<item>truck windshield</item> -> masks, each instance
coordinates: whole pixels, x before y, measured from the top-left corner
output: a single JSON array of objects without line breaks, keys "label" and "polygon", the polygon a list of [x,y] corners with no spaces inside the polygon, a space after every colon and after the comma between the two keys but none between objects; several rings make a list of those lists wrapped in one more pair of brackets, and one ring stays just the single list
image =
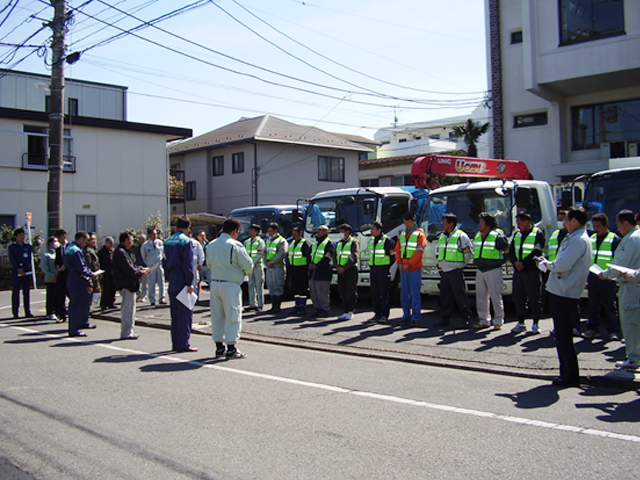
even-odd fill
[{"label": "truck windshield", "polygon": [[609,220],[609,229],[617,233],[616,218],[617,213],[627,208],[636,214],[640,209],[640,189],[638,185],[640,181],[640,169],[634,170],[626,170],[599,175],[591,179],[587,185],[583,204],[588,214],[589,220],[595,213],[605,213]]},{"label": "truck windshield", "polygon": [[466,190],[462,191],[430,195],[425,207],[426,211],[423,215],[422,227],[428,236],[432,236],[442,230],[442,216],[446,213],[454,213],[458,220],[458,227],[473,237],[478,231],[478,215],[483,212],[487,212],[496,216],[499,226],[507,236],[511,235],[513,229],[511,212],[512,200],[510,193],[503,197],[493,190]]},{"label": "truck windshield", "polygon": [[351,226],[354,233],[359,232],[368,231],[372,222],[376,221],[376,215],[378,208],[378,198],[374,195],[369,194],[365,195],[351,195],[321,198],[311,201],[309,207],[306,217],[306,222],[305,227],[307,232],[314,233],[320,225],[328,225],[330,233],[338,232],[339,225],[346,223]]},{"label": "truck windshield", "polygon": [[241,222],[241,229],[238,238],[239,241],[244,241],[249,235],[249,227],[253,224],[261,225],[263,223],[272,223],[275,219],[275,211],[266,209],[264,210],[255,210],[236,213],[231,212],[230,216],[234,216]]}]

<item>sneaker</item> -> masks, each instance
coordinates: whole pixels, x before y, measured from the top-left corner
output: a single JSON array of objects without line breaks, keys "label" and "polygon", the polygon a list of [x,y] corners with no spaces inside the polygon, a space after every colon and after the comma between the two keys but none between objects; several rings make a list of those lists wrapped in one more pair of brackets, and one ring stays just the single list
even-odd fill
[{"label": "sneaker", "polygon": [[503,326],[502,324],[497,324],[493,325],[493,326],[492,330],[497,331],[501,330]]},{"label": "sneaker", "polygon": [[580,332],[578,328],[573,328],[573,336],[576,337],[581,337],[581,336]]},{"label": "sneaker", "polygon": [[378,324],[385,324],[385,325],[389,323],[388,318],[389,317],[381,316],[383,317],[379,317],[379,319],[377,321]]},{"label": "sneaker", "polygon": [[346,312],[342,314],[337,317],[338,320],[346,320],[347,312]]},{"label": "sneaker", "polygon": [[621,369],[623,369],[636,370],[640,368],[640,363],[635,363],[628,361],[630,360],[624,360],[626,361],[622,361],[616,362],[615,367]]},{"label": "sneaker", "polygon": [[620,335],[619,334],[614,332],[615,333],[611,333],[608,338],[609,341],[620,341],[621,339]]},{"label": "sneaker", "polygon": [[49,320],[56,321],[57,323],[58,319],[54,314],[53,314],[46,316],[47,320]]},{"label": "sneaker", "polygon": [[159,304],[162,305],[167,305],[167,302],[164,300],[160,300]]},{"label": "sneaker", "polygon": [[345,313],[344,316],[343,320],[349,320],[353,317],[353,313],[351,312],[347,312],[349,313]]},{"label": "sneaker", "polygon": [[598,332],[594,330],[590,329],[589,329],[583,333],[582,336],[583,338],[588,339],[593,339],[597,337],[598,336]]},{"label": "sneaker", "polygon": [[526,327],[524,323],[518,322],[515,327],[511,330],[511,332],[516,334],[521,333],[526,331]]},{"label": "sneaker", "polygon": [[243,353],[236,349],[229,351],[226,352],[225,357],[227,360],[234,359],[239,359],[246,358],[246,354]]},{"label": "sneaker", "polygon": [[215,358],[220,358],[224,356],[225,356],[226,351],[225,347],[223,347],[215,350]]},{"label": "sneaker", "polygon": [[379,321],[381,317],[376,314],[377,315],[375,315],[367,320],[366,323],[369,324],[374,324],[378,322]]},{"label": "sneaker", "polygon": [[480,321],[472,325],[472,328],[477,329],[477,330],[487,328],[489,327],[489,323],[485,320],[480,320]]},{"label": "sneaker", "polygon": [[540,334],[541,332],[540,328],[538,323],[534,323],[532,326],[532,330],[531,330],[533,334]]}]

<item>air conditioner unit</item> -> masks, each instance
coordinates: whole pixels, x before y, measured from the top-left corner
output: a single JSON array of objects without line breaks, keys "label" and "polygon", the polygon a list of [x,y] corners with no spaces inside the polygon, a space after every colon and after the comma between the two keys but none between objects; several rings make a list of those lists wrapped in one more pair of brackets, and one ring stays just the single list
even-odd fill
[{"label": "air conditioner unit", "polygon": [[633,142],[628,144],[628,156],[631,157],[635,157],[640,155],[640,143],[638,142]]},{"label": "air conditioner unit", "polygon": [[600,144],[600,157],[603,159],[619,158],[623,158],[631,156],[628,149],[628,142],[624,141],[618,142],[604,142]]},{"label": "air conditioner unit", "polygon": [[610,156],[610,144],[609,142],[605,142],[600,144],[600,158],[604,160],[605,159],[609,160]]}]

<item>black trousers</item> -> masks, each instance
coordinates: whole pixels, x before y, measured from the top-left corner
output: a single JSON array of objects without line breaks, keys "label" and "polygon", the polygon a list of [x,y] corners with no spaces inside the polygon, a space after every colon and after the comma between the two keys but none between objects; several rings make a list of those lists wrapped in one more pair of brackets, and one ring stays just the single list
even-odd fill
[{"label": "black trousers", "polygon": [[573,341],[573,321],[576,309],[578,308],[579,299],[558,296],[550,293],[549,296],[549,305],[554,324],[557,354],[559,359],[560,369],[560,378],[569,381],[575,381],[579,380],[579,368],[577,356]]},{"label": "black trousers", "polygon": [[338,289],[340,296],[343,312],[353,312],[355,309],[357,301],[357,286],[358,270],[354,266],[344,271],[344,273],[338,275]]},{"label": "black trousers", "polygon": [[289,266],[287,270],[287,283],[289,287],[289,291],[292,295],[306,297],[308,296],[308,279],[309,273],[308,266]]},{"label": "black trousers", "polygon": [[67,317],[66,299],[68,295],[66,284],[67,276],[68,276],[66,272],[61,272],[58,276],[56,283],[55,294],[55,313],[58,318],[62,320],[66,319]]},{"label": "black trousers", "polygon": [[46,315],[49,316],[55,313],[56,309],[55,307],[56,303],[56,297],[57,287],[56,283],[45,283],[46,293]]},{"label": "black trousers", "polygon": [[440,288],[441,316],[444,319],[449,319],[454,310],[456,304],[462,317],[466,319],[470,319],[472,315],[469,305],[463,274],[463,269],[459,268],[448,272],[441,272]]},{"label": "black trousers", "polygon": [[116,291],[115,285],[112,277],[110,272],[106,272],[103,274],[101,292],[100,309],[112,308],[114,306]]},{"label": "black trousers", "polygon": [[527,303],[531,313],[532,319],[536,322],[541,318],[542,314],[541,291],[541,285],[540,270],[534,271],[525,271],[521,272],[515,271],[513,276],[512,297],[515,304],[518,321],[522,322],[526,317],[528,312]]},{"label": "black trousers", "polygon": [[589,273],[588,282],[589,316],[587,326],[588,329],[598,331],[600,324],[600,305],[604,308],[605,315],[607,322],[607,327],[609,334],[615,333],[619,334],[621,330],[616,307],[617,294],[616,289],[616,283],[609,280],[602,280],[592,273]]},{"label": "black trousers", "polygon": [[373,266],[370,270],[370,277],[371,293],[373,309],[375,314],[382,317],[388,318],[390,313],[389,300],[390,279],[389,266]]},{"label": "black trousers", "polygon": [[20,292],[22,292],[23,302],[24,316],[31,315],[30,306],[30,291],[32,278],[31,275],[22,276],[20,277],[12,273],[11,277],[12,293],[12,312],[14,317],[18,317],[20,300]]}]

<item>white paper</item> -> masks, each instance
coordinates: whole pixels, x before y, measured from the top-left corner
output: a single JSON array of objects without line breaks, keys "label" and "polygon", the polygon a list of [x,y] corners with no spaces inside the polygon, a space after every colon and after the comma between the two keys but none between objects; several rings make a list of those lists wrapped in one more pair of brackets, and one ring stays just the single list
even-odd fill
[{"label": "white paper", "polygon": [[100,293],[93,293],[92,298],[92,302],[94,303],[98,303],[100,299]]},{"label": "white paper", "polygon": [[159,264],[156,264],[150,267],[148,267],[148,269],[146,273],[148,274],[150,273],[159,267]]},{"label": "white paper", "polygon": [[194,293],[188,293],[188,286],[185,286],[176,297],[178,300],[190,310],[193,310],[197,300],[197,295]]},{"label": "white paper", "polygon": [[547,272],[548,271],[547,262],[545,261],[542,261],[538,262],[538,269],[543,272]]},{"label": "white paper", "polygon": [[599,265],[595,264],[594,263],[589,269],[590,272],[596,275],[599,275],[604,271]]},{"label": "white paper", "polygon": [[100,269],[98,270],[97,270],[93,272],[94,276],[97,276],[101,274],[105,273],[105,270]]},{"label": "white paper", "polygon": [[608,264],[608,268],[609,267],[621,273],[631,274],[635,273],[636,270],[621,266],[620,266],[613,264]]}]

